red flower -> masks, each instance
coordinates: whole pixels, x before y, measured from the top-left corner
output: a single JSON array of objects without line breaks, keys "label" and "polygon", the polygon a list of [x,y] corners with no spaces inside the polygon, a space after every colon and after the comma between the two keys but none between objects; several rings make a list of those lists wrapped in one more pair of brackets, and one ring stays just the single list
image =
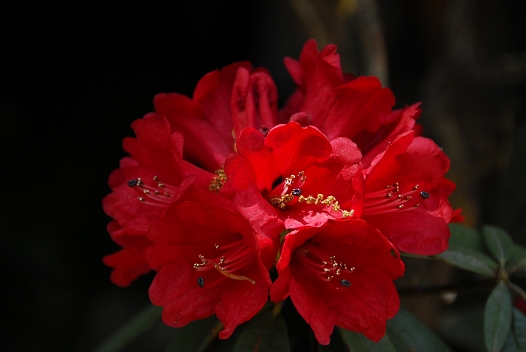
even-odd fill
[{"label": "red flower", "polygon": [[153,304],[163,306],[162,319],[168,326],[181,327],[192,321],[210,316],[215,313],[225,328],[220,334],[220,338],[228,338],[233,332],[236,326],[252,318],[263,306],[267,301],[269,288],[271,284],[268,269],[273,265],[277,249],[277,241],[255,233],[243,217],[223,206],[209,205],[202,199],[199,203],[189,202],[171,206],[164,218],[150,226],[149,237],[155,244],[148,249],[149,263],[153,269],[158,271],[150,288],[150,298]]},{"label": "red flower", "polygon": [[124,248],[117,253],[107,256],[103,259],[104,263],[114,269],[111,275],[111,280],[118,286],[128,286],[137,276],[151,271],[146,262],[145,251],[151,243],[145,235],[151,222],[160,218],[170,203],[179,197],[183,189],[194,180],[195,176],[185,176],[181,166],[181,137],[175,134],[171,136],[165,121],[161,118],[151,115],[136,121],[131,125],[138,138],[125,138],[123,145],[130,156],[122,159],[119,168],[110,175],[109,182],[112,192],[102,200],[105,213],[115,219],[108,226],[108,230],[113,240]]},{"label": "red flower", "polygon": [[[119,286],[128,286],[137,276],[151,271],[145,260],[145,251],[151,244],[145,233],[152,222],[162,217],[168,205],[180,196],[181,191],[194,181],[202,188],[206,190],[214,176],[210,172],[220,168],[228,154],[234,150],[234,141],[232,130],[239,132],[245,125],[261,129],[269,129],[277,122],[277,95],[275,86],[268,74],[261,70],[252,71],[250,64],[245,62],[230,65],[219,71],[210,72],[199,81],[192,99],[180,94],[158,94],[154,99],[155,112],[147,114],[143,119],[136,120],[132,125],[137,137],[124,139],[124,149],[131,155],[121,161],[120,169],[114,171],[108,181],[113,192],[103,200],[104,211],[115,220],[107,226],[113,240],[122,247],[120,252],[104,257],[104,263],[114,269],[111,276],[112,281]],[[160,191],[158,184],[163,184],[161,195],[156,197],[154,190]],[[145,195],[144,191],[153,192]]]},{"label": "red flower", "polygon": [[154,102],[156,114],[165,117],[174,131],[180,132],[184,138],[184,159],[195,164],[208,171],[220,169],[227,155],[234,151],[235,140],[233,134],[238,135],[243,128],[248,126],[258,129],[268,130],[277,123],[277,93],[275,85],[270,77],[265,71],[259,70],[253,72],[249,64],[244,62],[232,64],[219,71],[210,72],[201,79],[197,85],[192,99],[177,93],[161,94],[155,95]]},{"label": "red flower", "polygon": [[362,218],[379,230],[402,251],[426,255],[439,254],[448,248],[449,229],[447,225],[452,219],[452,210],[447,198],[454,189],[454,184],[443,177],[449,166],[449,160],[436,144],[428,139],[420,137],[414,137],[414,132],[408,132],[401,135],[380,154],[376,157],[369,168],[365,170],[365,200]]},{"label": "red flower", "polygon": [[342,73],[335,45],[318,52],[315,41],[308,41],[298,61],[286,59],[285,63],[298,87],[281,112],[277,111],[277,91],[268,73],[245,62],[233,64],[204,76],[199,82],[191,98],[175,93],[157,95],[154,99],[154,112],[132,123],[137,139],[125,139],[124,148],[130,155],[110,177],[112,192],[103,202],[105,212],[115,219],[108,227],[113,240],[123,247],[121,251],[106,257],[103,262],[114,268],[112,282],[124,286],[151,268],[158,271],[150,289],[151,302],[163,307],[163,320],[170,326],[178,327],[215,313],[225,326],[219,337],[228,338],[237,326],[253,317],[266,302],[271,283],[268,272],[276,259],[280,232],[292,230],[285,238],[277,267],[279,275],[271,290],[271,299],[276,302],[290,296],[298,311],[312,327],[319,342],[326,345],[335,325],[360,332],[376,342],[384,335],[386,321],[397,313],[399,302],[392,280],[402,275],[404,268],[397,249],[416,254],[438,254],[446,249],[449,235],[448,222],[461,218],[447,200],[455,185],[444,177],[449,167],[449,158],[430,140],[419,136],[422,129],[414,123],[420,114],[419,103],[393,112],[394,95],[374,77],[355,77]]},{"label": "red flower", "polygon": [[[298,90],[290,97],[285,107],[280,113],[281,118],[287,119],[295,113],[303,112],[311,116],[313,125],[317,127],[331,140],[338,137],[345,137],[362,142],[357,145],[365,151],[364,146],[373,142],[377,144],[382,140],[378,137],[387,136],[386,126],[391,131],[395,121],[401,121],[400,111],[391,112],[396,100],[390,89],[381,87],[379,80],[375,77],[368,77],[362,76],[357,78],[342,73],[339,56],[336,52],[336,45],[328,45],[319,53],[315,40],[309,40],[303,48],[299,61],[289,58],[285,58],[285,64],[295,82],[298,86]],[[359,138],[368,132],[372,134],[367,138]]]},{"label": "red flower", "polygon": [[285,125],[280,125],[270,130],[267,136],[251,128],[243,130],[237,142],[238,153],[230,154],[225,163],[225,171],[228,180],[227,184],[236,189],[235,203],[239,212],[251,220],[254,227],[261,229],[270,221],[282,221],[287,229],[300,227],[305,225],[320,226],[329,219],[337,219],[355,216],[354,211],[361,211],[362,196],[357,190],[363,189],[363,182],[359,167],[360,154],[355,144],[345,138],[336,139],[331,142],[317,129],[311,126],[301,127],[297,122],[291,122]]},{"label": "red flower", "polygon": [[[392,111],[395,101],[393,94],[389,89],[383,88],[376,77],[354,77],[343,75],[335,45],[329,45],[319,52],[315,41],[310,40],[305,45],[298,61],[288,58],[284,61],[298,88],[279,115],[282,119],[291,116],[291,120],[298,120],[304,125],[312,124],[317,127],[331,140],[340,137],[350,138],[358,147],[362,154],[361,166],[365,177],[365,202],[362,217],[380,230],[402,251],[428,255],[440,253],[446,249],[449,236],[448,222],[461,220],[460,211],[453,211],[447,199],[454,189],[454,184],[443,177],[449,167],[449,160],[441,150],[430,140],[419,136],[421,129],[414,121],[421,115],[417,104],[398,110]],[[362,213],[355,209],[355,217]]]},{"label": "red flower", "polygon": [[378,231],[362,220],[347,220],[338,222],[332,222],[318,228],[305,227],[290,233],[286,236],[281,255],[277,265],[279,275],[271,290],[271,300],[277,302],[290,295],[292,302],[302,316],[311,326],[319,343],[325,345],[329,344],[330,336],[335,325],[354,331],[360,332],[373,341],[379,341],[385,333],[386,321],[395,315],[399,308],[399,297],[392,281],[404,273],[404,265],[397,255],[393,256],[394,248]]}]

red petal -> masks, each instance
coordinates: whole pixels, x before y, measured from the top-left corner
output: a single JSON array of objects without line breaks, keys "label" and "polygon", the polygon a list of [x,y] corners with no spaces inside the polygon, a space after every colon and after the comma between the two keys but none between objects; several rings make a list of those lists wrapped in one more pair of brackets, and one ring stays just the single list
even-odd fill
[{"label": "red petal", "polygon": [[[278,243],[268,238],[255,235],[246,220],[238,214],[224,207],[203,203],[187,202],[172,205],[163,218],[150,226],[148,236],[154,243],[148,250],[148,263],[158,272],[150,288],[150,298],[154,304],[163,306],[163,321],[170,326],[180,327],[194,320],[210,316],[215,312],[226,328],[219,334],[222,339],[231,335],[236,326],[252,318],[266,303],[271,282],[267,269],[273,265]],[[253,284],[246,280],[238,280],[222,275],[213,266],[206,270],[194,271],[194,264],[199,261],[199,255],[209,256],[216,252],[215,244],[222,246],[233,244],[244,250],[251,249],[254,255],[242,257],[240,265],[231,275],[245,276],[256,282]]]},{"label": "red petal", "polygon": [[448,241],[450,234],[446,221],[441,217],[436,217],[430,214],[425,209],[419,208],[401,213],[396,212],[371,216],[364,216],[364,219],[373,226],[377,228],[400,250],[404,252],[422,255],[434,255],[445,251],[448,247]]},{"label": "red petal", "polygon": [[459,209],[455,209],[452,214],[452,217],[450,221],[452,223],[464,222],[465,218],[462,214],[461,216],[462,210],[460,207]]},{"label": "red petal", "polygon": [[151,301],[154,305],[163,306],[162,318],[165,324],[174,327],[181,327],[195,320],[202,319],[212,315],[216,305],[220,298],[222,286],[218,286],[204,289],[197,285],[197,278],[199,275],[190,265],[186,265],[182,262],[170,262],[161,268],[157,273],[149,289],[149,296]]},{"label": "red petal", "polygon": [[[447,249],[447,241],[449,237],[449,230],[447,224],[451,218],[451,207],[446,199],[454,188],[452,183],[444,179],[444,175],[449,167],[449,160],[439,148],[431,140],[420,137],[413,138],[412,132],[399,137],[381,154],[374,160],[368,172],[365,185],[367,193],[385,189],[387,185],[398,182],[403,193],[419,184],[418,192],[423,191],[428,193],[428,199],[422,197],[419,208],[398,211],[394,202],[391,209],[374,215],[367,210],[367,202],[362,217],[368,222],[379,229],[399,249],[406,252],[425,255],[431,255],[439,253]],[[416,193],[414,197],[421,197]]]},{"label": "red petal", "polygon": [[414,138],[413,133],[410,132],[400,136],[388,147],[384,153],[379,155],[373,162],[370,169],[367,171],[366,182],[366,191],[382,189],[388,185],[397,182],[401,184],[411,184],[411,187],[417,184],[428,189],[421,189],[429,192],[438,186],[449,167],[449,160],[436,144],[427,138],[419,137]]},{"label": "red petal", "polygon": [[421,110],[419,107],[420,103],[418,103],[399,110],[393,111],[389,120],[389,122],[381,126],[378,130],[371,132],[365,130],[353,138],[353,140],[360,148],[364,156],[362,160],[362,168],[368,168],[375,157],[382,152],[400,135],[410,131],[415,127],[415,120],[420,116]]},{"label": "red petal", "polygon": [[115,221],[113,221],[107,226],[113,240],[123,248],[123,249],[113,254],[103,257],[104,264],[114,269],[111,274],[110,278],[114,284],[122,287],[126,287],[139,276],[147,273],[151,270],[146,260],[146,250],[152,243],[147,238],[145,232],[122,227]]},{"label": "red petal", "polygon": [[386,321],[395,316],[399,309],[400,304],[398,295],[392,280],[381,270],[372,266],[364,268],[361,272],[356,271],[356,281],[362,281],[366,283],[363,287],[353,284],[350,288],[353,294],[344,296],[334,294],[331,298],[331,306],[333,310],[339,312],[336,316],[336,325],[352,331],[358,331],[362,333],[368,338],[377,342],[385,335],[386,327]]},{"label": "red petal", "polygon": [[[278,211],[273,207],[269,206],[270,192],[280,192],[275,182],[303,172],[307,179],[300,188],[304,197],[311,196],[335,197],[341,207],[349,212],[355,206],[360,208],[356,210],[361,213],[361,194],[358,198],[354,190],[354,185],[363,188],[360,173],[357,177],[359,168],[360,152],[356,145],[347,138],[339,138],[330,143],[318,129],[311,126],[303,127],[294,121],[284,125],[277,126],[270,131],[266,138],[259,132],[251,128],[245,128],[237,142],[238,154],[229,155],[225,163],[225,171],[230,185],[238,192],[247,192],[236,198],[237,209],[250,220],[252,225],[260,231],[263,227],[254,223],[266,224],[277,216],[284,220],[286,228],[297,228],[305,225],[320,226],[330,218],[339,218],[343,215],[325,204],[294,203],[285,211]],[[277,236],[266,231],[267,236]]]},{"label": "red petal", "polygon": [[200,79],[194,91],[193,100],[195,102],[203,108],[208,121],[219,134],[222,141],[229,145],[233,144],[232,132],[231,103],[234,83],[238,70],[242,69],[251,72],[253,68],[249,62],[239,62],[228,65],[220,70],[212,71]]},{"label": "red petal", "polygon": [[[205,169],[209,171],[213,171],[220,168],[224,159],[233,149],[233,139],[230,138],[226,140],[222,139],[223,135],[210,122],[204,108],[184,95],[173,93],[167,94],[157,94],[154,99],[154,105],[157,114],[166,118],[169,122],[173,130],[179,132],[183,135],[185,143],[184,148],[185,160],[201,165]],[[218,119],[230,119],[230,116],[226,117],[217,116]]]},{"label": "red petal", "polygon": [[[319,130],[310,126],[303,128],[297,123],[292,122],[285,125],[280,125],[272,129],[265,139],[262,134],[250,128],[243,130],[237,142],[238,153],[250,163],[251,171],[245,167],[239,171],[229,166],[230,158],[225,163],[225,171],[229,179],[236,179],[238,173],[250,173],[256,176],[256,187],[260,190],[271,190],[273,181],[280,176],[296,174],[304,169],[306,165],[312,164],[323,161],[330,156],[332,148],[329,142]],[[243,179],[248,178],[243,175]]]},{"label": "red petal", "polygon": [[[300,111],[306,112],[312,115],[314,126],[322,126],[324,120],[334,101],[334,88],[343,84],[343,75],[341,70],[339,54],[336,54],[336,45],[328,45],[319,53],[317,49],[317,44],[314,40],[310,40],[305,44],[300,56],[299,62],[303,73],[302,80],[303,86],[302,90],[305,95],[304,102]],[[297,73],[293,72],[297,77]]]},{"label": "red petal", "polygon": [[154,114],[148,114],[142,119],[136,120],[131,124],[137,138],[126,137],[123,142],[123,148],[136,161],[143,167],[157,172],[168,178],[172,184],[177,184],[180,180],[180,166],[174,161],[181,160],[182,155],[178,154],[179,150],[172,149],[171,134],[169,127],[164,119]]},{"label": "red petal", "polygon": [[[151,221],[159,219],[167,208],[163,207],[152,206],[144,204],[138,200],[139,194],[125,183],[130,180],[139,178],[150,180],[155,176],[159,176],[163,180],[170,180],[162,174],[155,172],[143,167],[138,166],[136,167],[127,167],[113,171],[110,177],[110,183],[114,183],[113,192],[106,196],[102,202],[105,213],[118,221],[121,226],[146,231]],[[117,186],[117,178],[120,182]]]},{"label": "red petal", "polygon": [[[273,302],[286,297],[286,289],[290,287],[290,296],[298,311],[311,326],[319,343],[328,344],[335,324],[344,328],[364,333],[368,338],[378,341],[385,333],[386,320],[393,317],[399,309],[399,301],[396,289],[392,281],[404,273],[404,266],[400,259],[391,254],[393,247],[377,230],[361,220],[347,220],[334,223],[329,223],[319,228],[305,228],[292,232],[285,237],[282,253],[277,265],[279,275],[270,292]],[[307,242],[324,254],[331,255],[356,268],[347,276],[352,277],[350,287],[334,287],[330,281],[324,281],[298,260],[293,257],[292,253]],[[319,269],[321,276],[324,272]]]},{"label": "red petal", "polygon": [[257,71],[251,74],[249,70],[241,68],[237,72],[236,79],[233,88],[231,104],[233,128],[235,138],[240,135],[242,129],[246,127],[252,127],[258,130],[268,131],[277,124],[277,90],[271,77],[265,72],[261,71]]},{"label": "red petal", "polygon": [[266,199],[262,197],[258,190],[252,187],[248,189],[237,192],[234,200],[236,208],[249,222],[254,231],[259,234],[271,238],[277,238],[280,233],[285,229],[284,222],[279,217],[278,211],[270,205]]},{"label": "red petal", "polygon": [[268,300],[268,287],[264,281],[260,280],[253,285],[246,281],[240,281],[236,282],[223,292],[221,298],[216,307],[216,314],[218,318],[224,325],[224,330],[220,331],[219,338],[224,339],[229,338],[238,325],[249,320],[258,313]]},{"label": "red petal", "polygon": [[288,71],[291,76],[296,84],[296,85],[301,86],[303,85],[303,74],[301,66],[299,62],[299,61],[289,57],[285,57],[284,60],[284,64]]},{"label": "red petal", "polygon": [[324,291],[323,287],[313,285],[309,287],[305,287],[304,283],[311,279],[305,275],[300,271],[294,274],[299,277],[291,278],[290,287],[290,293],[291,299],[298,312],[311,327],[318,342],[323,345],[328,345],[330,342],[330,336],[333,332],[336,321],[330,306],[323,300],[319,298],[323,296]]},{"label": "red petal", "polygon": [[381,84],[376,77],[369,77],[361,76],[350,82],[337,88],[334,92],[334,103],[330,110],[326,115],[322,123],[315,123],[327,136],[327,138],[332,139],[340,136],[352,138],[364,130],[371,131],[375,131],[379,129],[381,125],[387,123],[391,115],[391,110],[395,103],[395,99],[393,94],[389,88],[381,88]]}]

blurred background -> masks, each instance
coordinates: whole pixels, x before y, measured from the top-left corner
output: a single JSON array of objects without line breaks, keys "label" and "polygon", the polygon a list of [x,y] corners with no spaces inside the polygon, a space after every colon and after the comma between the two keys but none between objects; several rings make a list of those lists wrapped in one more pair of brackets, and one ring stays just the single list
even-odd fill
[{"label": "blurred background", "polygon": [[[121,145],[123,137],[132,136],[131,122],[152,110],[152,97],[159,92],[178,92],[191,96],[197,81],[206,73],[236,61],[246,60],[269,69],[278,87],[281,105],[295,88],[283,65],[283,56],[297,58],[306,39],[317,38],[320,48],[329,43],[338,44],[344,70],[357,74],[376,75],[395,92],[398,108],[422,100],[424,133],[442,146],[452,161],[449,176],[458,186],[451,200],[455,208],[463,207],[467,225],[476,226],[488,223],[506,228],[518,243],[526,244],[526,25],[523,1],[457,0],[375,0],[280,0],[234,1],[218,0],[157,2],[109,1],[104,3],[72,2],[60,5],[45,2],[30,7],[23,2],[4,9],[1,23],[3,68],[0,72],[0,135],[3,207],[0,216],[4,244],[0,246],[2,335],[0,345],[2,351],[90,351],[149,302],[146,292],[153,275],[143,277],[126,289],[115,287],[109,280],[110,269],[104,266],[100,258],[117,250],[105,229],[110,219],[102,212],[101,199],[110,192],[106,179],[124,155]],[[403,303],[460,351],[481,351],[481,313],[475,304],[483,304],[487,292],[463,294],[452,304],[432,295],[402,294]],[[463,275],[446,266],[417,262],[411,264],[404,285],[441,285],[464,279]],[[159,324],[127,350],[162,351],[172,331]],[[463,334],[480,341],[467,344],[453,332],[463,325]]]}]

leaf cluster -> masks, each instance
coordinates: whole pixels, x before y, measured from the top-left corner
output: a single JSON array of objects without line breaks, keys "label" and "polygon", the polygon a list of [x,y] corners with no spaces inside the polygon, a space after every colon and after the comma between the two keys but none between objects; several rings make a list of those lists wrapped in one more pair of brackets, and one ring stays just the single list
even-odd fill
[{"label": "leaf cluster", "polygon": [[526,293],[517,285],[512,282],[512,277],[526,278],[526,248],[514,243],[510,235],[500,228],[492,226],[484,226],[481,233],[473,229],[460,225],[450,224],[451,234],[448,251],[435,256],[438,258],[454,266],[480,275],[486,278],[493,279],[496,284],[487,300],[484,311],[484,342],[488,351],[526,351],[526,317],[512,305],[512,293],[526,301]]}]

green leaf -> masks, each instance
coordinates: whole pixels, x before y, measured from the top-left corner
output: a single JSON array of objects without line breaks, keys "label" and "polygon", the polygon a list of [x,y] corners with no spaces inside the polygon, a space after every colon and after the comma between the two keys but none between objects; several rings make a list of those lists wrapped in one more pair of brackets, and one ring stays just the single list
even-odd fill
[{"label": "green leaf", "polygon": [[458,224],[450,224],[451,236],[449,240],[449,249],[435,257],[445,261],[450,264],[468,271],[477,273],[486,276],[494,277],[500,266],[491,257],[486,254],[486,247],[482,235],[474,229]]},{"label": "green leaf", "polygon": [[498,264],[490,257],[482,253],[467,247],[463,247],[452,245],[451,244],[448,250],[435,256],[436,257],[452,265],[463,269],[472,272],[487,276],[493,277],[499,268]]},{"label": "green leaf", "polygon": [[235,352],[256,351],[261,352],[286,351],[286,352],[290,351],[286,325],[283,316],[279,313],[274,315],[272,309],[259,314],[250,321],[237,340],[233,350]]},{"label": "green leaf", "polygon": [[517,352],[526,351],[526,318],[518,309],[514,308],[513,311],[513,318],[512,327],[510,333],[502,351],[505,352]]},{"label": "green leaf", "polygon": [[106,352],[119,351],[121,350],[134,339],[149,328],[159,317],[163,308],[151,305],[144,309],[133,319],[119,329],[95,350],[97,352]]},{"label": "green leaf", "polygon": [[376,352],[397,352],[398,350],[394,347],[387,334],[377,343],[374,342],[365,337],[363,334],[346,330],[342,328],[339,328],[342,338],[345,344],[349,347],[351,351]]},{"label": "green leaf", "polygon": [[486,225],[482,229],[486,245],[491,254],[499,261],[501,267],[504,267],[505,262],[510,258],[512,254],[513,242],[512,238],[503,230],[497,227]]},{"label": "green leaf", "polygon": [[205,319],[194,321],[182,328],[176,330],[176,337],[171,341],[166,350],[166,352],[172,352],[195,351],[195,352],[204,351],[211,341],[217,334],[218,324],[217,317],[213,316]]},{"label": "green leaf", "polygon": [[486,247],[482,235],[475,229],[459,224],[449,224],[451,235],[449,241],[450,246],[458,247],[469,248],[478,252],[485,253],[486,251]]},{"label": "green leaf", "polygon": [[[399,313],[392,319],[388,321],[387,330],[387,334],[392,342],[397,347],[397,351],[414,351],[439,352],[452,351],[443,341],[422,322],[406,310],[401,307]],[[401,350],[399,346],[402,343],[405,349]]]},{"label": "green leaf", "polygon": [[500,282],[491,293],[486,303],[484,315],[484,330],[485,344],[488,351],[500,351],[506,342],[510,330],[512,319],[512,315],[511,296],[509,290],[504,282]]},{"label": "green leaf", "polygon": [[510,257],[506,263],[506,268],[507,272],[511,274],[516,271],[526,268],[526,248],[518,244],[514,244],[511,251],[512,252]]}]

